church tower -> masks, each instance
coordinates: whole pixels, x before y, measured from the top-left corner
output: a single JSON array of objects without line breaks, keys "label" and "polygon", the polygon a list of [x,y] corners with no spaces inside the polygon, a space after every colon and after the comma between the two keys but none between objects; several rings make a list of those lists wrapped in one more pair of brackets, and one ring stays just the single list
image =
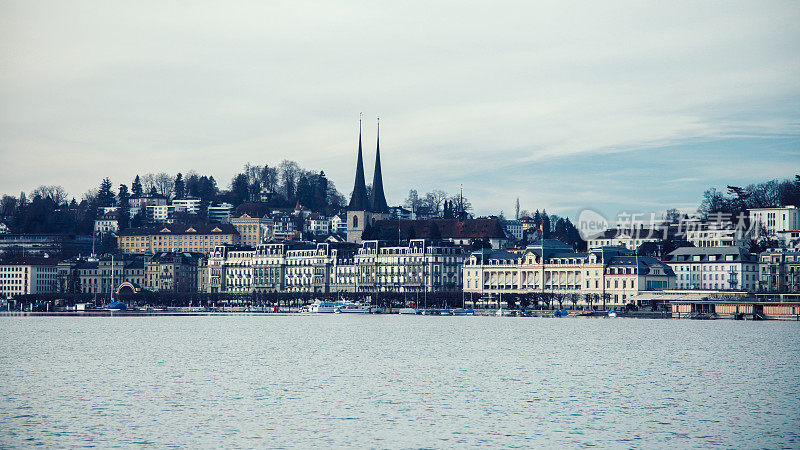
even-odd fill
[{"label": "church tower", "polygon": [[377,137],[376,156],[372,188],[371,209],[374,220],[380,220],[388,218],[389,211],[384,192],[382,177],[379,140],[380,124],[378,119]]},{"label": "church tower", "polygon": [[347,210],[347,242],[362,243],[362,234],[367,224],[372,225],[378,220],[389,219],[389,212],[384,192],[380,159],[379,136],[377,147],[375,167],[373,177],[372,194],[371,199],[367,194],[363,163],[361,128],[361,119],[359,125],[359,140],[356,173],[353,191]]},{"label": "church tower", "polygon": [[367,220],[371,219],[368,213],[370,203],[367,195],[364,172],[362,149],[361,124],[361,120],[359,120],[359,135],[357,163],[355,181],[351,199],[347,209],[347,241],[350,242],[360,243],[362,234],[364,230]]}]

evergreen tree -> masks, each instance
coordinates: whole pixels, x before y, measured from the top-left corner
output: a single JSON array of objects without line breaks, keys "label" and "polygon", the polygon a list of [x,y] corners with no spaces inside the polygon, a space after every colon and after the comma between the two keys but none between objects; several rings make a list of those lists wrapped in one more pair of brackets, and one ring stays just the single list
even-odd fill
[{"label": "evergreen tree", "polygon": [[127,186],[124,184],[119,185],[118,200],[118,204],[119,208],[118,213],[118,221],[119,229],[123,230],[129,227],[130,217],[130,205],[129,201],[130,195],[129,195]]},{"label": "evergreen tree", "polygon": [[112,189],[112,184],[109,178],[105,177],[101,183],[99,191],[97,195],[97,205],[100,207],[109,207],[114,206],[115,202],[115,195]]},{"label": "evergreen tree", "polygon": [[178,173],[174,182],[174,186],[175,196],[174,198],[179,199],[183,199],[185,196],[185,185],[182,174]]},{"label": "evergreen tree", "polygon": [[230,193],[231,197],[231,201],[234,206],[235,207],[239,205],[248,199],[249,190],[249,186],[247,177],[244,173],[240,173],[234,177],[231,183],[231,189]]},{"label": "evergreen tree", "polygon": [[541,222],[539,223],[543,223],[543,234],[542,239],[549,238],[551,229],[551,220],[549,216],[547,215],[546,210],[542,210],[541,217]]},{"label": "evergreen tree", "polygon": [[132,184],[131,188],[131,192],[133,197],[141,197],[143,193],[143,190],[139,175],[137,174]]}]

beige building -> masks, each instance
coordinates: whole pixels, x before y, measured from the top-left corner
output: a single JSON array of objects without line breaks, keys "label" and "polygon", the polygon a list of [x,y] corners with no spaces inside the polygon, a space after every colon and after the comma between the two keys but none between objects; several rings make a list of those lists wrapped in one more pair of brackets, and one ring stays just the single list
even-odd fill
[{"label": "beige building", "polygon": [[241,245],[254,247],[272,238],[273,234],[274,224],[272,219],[266,216],[261,217],[253,216],[245,213],[230,219],[230,223],[236,230],[239,234],[239,244]]},{"label": "beige building", "polygon": [[654,291],[674,288],[675,274],[667,265],[652,257],[639,257],[626,249],[617,247],[594,249],[586,253],[576,253],[568,245],[556,240],[546,239],[542,242],[529,246],[523,252],[515,253],[499,250],[484,250],[471,254],[464,265],[463,288],[465,292],[482,297],[498,298],[502,294],[525,294],[530,293],[557,294],[573,296],[578,304],[596,303],[605,298],[608,305],[621,306],[627,303],[629,298],[643,291]]},{"label": "beige building", "polygon": [[218,245],[233,245],[239,242],[239,234],[231,224],[208,224],[188,225],[175,223],[153,228],[132,228],[121,231],[118,235],[118,246],[120,251],[127,254],[154,254],[160,252],[186,252],[209,253]]}]

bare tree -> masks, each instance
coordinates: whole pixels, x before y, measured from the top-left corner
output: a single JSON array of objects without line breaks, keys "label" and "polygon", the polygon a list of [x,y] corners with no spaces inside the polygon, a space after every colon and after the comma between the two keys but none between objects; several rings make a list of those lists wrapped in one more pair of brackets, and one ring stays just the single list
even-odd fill
[{"label": "bare tree", "polygon": [[67,198],[67,194],[63,187],[54,185],[41,185],[32,192],[32,197],[39,196],[42,198],[49,198],[59,205],[63,204]]},{"label": "bare tree", "polygon": [[283,160],[279,165],[280,176],[284,194],[287,199],[294,197],[297,180],[300,174],[300,169],[297,163],[293,161]]},{"label": "bare tree", "polygon": [[262,185],[272,192],[277,192],[278,176],[278,172],[277,168],[264,165],[261,171],[261,175],[260,177]]},{"label": "bare tree", "polygon": [[174,179],[175,178],[166,173],[162,172],[155,175],[154,180],[154,185],[158,193],[168,198],[171,197],[174,190]]},{"label": "bare tree", "polygon": [[418,190],[412,189],[409,192],[408,196],[404,203],[404,206],[409,209],[413,212],[416,212],[418,208],[422,205],[423,201],[424,200],[420,199],[417,191]]},{"label": "bare tree", "polygon": [[437,215],[441,213],[443,203],[447,198],[447,193],[441,190],[434,190],[426,194],[424,201],[425,205],[429,207],[431,211],[437,214]]}]

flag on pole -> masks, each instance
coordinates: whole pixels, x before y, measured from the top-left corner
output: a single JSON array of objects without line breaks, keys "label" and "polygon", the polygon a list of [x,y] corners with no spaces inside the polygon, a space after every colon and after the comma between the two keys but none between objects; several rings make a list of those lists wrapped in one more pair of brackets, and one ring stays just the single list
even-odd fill
[{"label": "flag on pole", "polygon": [[540,233],[542,236],[543,237],[544,230],[544,226],[543,221],[541,221],[540,226]]}]

